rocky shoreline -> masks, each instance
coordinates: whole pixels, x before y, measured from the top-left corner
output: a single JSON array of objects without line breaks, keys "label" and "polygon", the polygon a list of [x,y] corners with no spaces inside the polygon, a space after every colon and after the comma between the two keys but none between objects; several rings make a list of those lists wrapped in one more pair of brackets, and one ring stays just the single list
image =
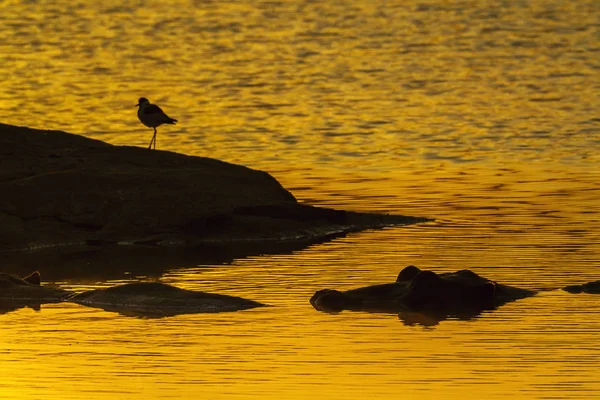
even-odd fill
[{"label": "rocky shoreline", "polygon": [[208,245],[254,244],[269,246],[279,244],[306,244],[323,241],[352,232],[389,226],[426,222],[426,218],[393,215],[360,213],[317,207],[301,204],[268,173],[208,158],[191,156],[165,151],[149,151],[143,148],[127,146],[116,146],[100,141],[60,131],[50,131],[0,124],[0,253],[54,247],[117,245],[190,248]]}]

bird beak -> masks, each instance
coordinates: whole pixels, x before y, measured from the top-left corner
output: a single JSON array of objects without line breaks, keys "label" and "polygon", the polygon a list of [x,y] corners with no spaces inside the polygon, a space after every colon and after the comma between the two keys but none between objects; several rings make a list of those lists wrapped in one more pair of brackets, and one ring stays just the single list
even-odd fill
[{"label": "bird beak", "polygon": [[135,105],[135,107],[139,107],[140,104],[139,103]]}]

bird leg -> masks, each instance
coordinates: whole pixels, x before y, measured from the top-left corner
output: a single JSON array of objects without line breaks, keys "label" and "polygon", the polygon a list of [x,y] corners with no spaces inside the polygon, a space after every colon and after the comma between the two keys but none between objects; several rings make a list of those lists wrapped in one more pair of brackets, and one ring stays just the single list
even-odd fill
[{"label": "bird leg", "polygon": [[152,149],[152,145],[154,142],[154,149],[156,149],[156,134],[157,136],[156,128],[154,128],[154,134],[151,141],[149,146],[148,149]]}]

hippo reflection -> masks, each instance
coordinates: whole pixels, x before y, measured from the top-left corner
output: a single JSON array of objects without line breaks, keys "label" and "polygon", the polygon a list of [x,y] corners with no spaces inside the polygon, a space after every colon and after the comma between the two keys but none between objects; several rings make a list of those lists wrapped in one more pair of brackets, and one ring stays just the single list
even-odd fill
[{"label": "hippo reflection", "polygon": [[55,287],[42,286],[39,273],[35,272],[23,279],[0,273],[0,312],[6,312],[25,307],[39,309],[41,304],[52,303],[67,301],[120,313],[124,315],[136,316],[157,317],[194,313],[209,313],[239,311],[264,306],[260,303],[239,297],[188,290],[157,282],[143,282],[129,283],[108,288],[91,290],[80,293],[76,293]]},{"label": "hippo reflection", "polygon": [[595,281],[579,285],[572,285],[564,287],[563,290],[567,291],[567,292],[576,294],[581,293],[596,294],[600,294],[600,280]]},{"label": "hippo reflection", "polygon": [[[437,274],[431,271],[422,271],[414,266],[409,266],[401,271],[394,283],[374,285],[341,292],[336,290],[326,289],[318,291],[309,299],[314,308],[320,311],[334,313],[346,310],[391,313],[398,313],[401,319],[409,324],[416,323],[424,325],[432,325],[449,317],[468,319],[475,317],[485,310],[492,310],[506,303],[535,295],[537,291],[519,288],[491,281],[469,270]],[[600,281],[580,285],[565,287],[565,291],[576,292],[596,293],[600,286]]]}]

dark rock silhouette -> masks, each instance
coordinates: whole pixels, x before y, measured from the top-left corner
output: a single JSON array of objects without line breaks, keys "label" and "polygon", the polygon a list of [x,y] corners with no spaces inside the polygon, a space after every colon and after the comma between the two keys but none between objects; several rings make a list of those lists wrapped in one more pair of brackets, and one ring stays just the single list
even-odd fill
[{"label": "dark rock silhouette", "polygon": [[252,242],[256,246],[277,243],[310,243],[364,229],[426,221],[422,218],[358,213],[302,205],[268,173],[208,158],[188,156],[166,151],[150,151],[137,147],[115,146],[99,141],[59,131],[45,131],[0,124],[0,251],[62,246],[121,244],[159,246],[192,246]]},{"label": "dark rock silhouette", "polygon": [[[326,289],[317,291],[310,300],[314,308],[320,311],[335,313],[345,310],[388,313],[397,313],[406,324],[434,325],[449,317],[455,317],[461,319],[472,319],[485,310],[492,310],[509,302],[536,295],[537,291],[519,288],[491,281],[469,270],[437,274],[431,271],[422,271],[414,266],[408,266],[399,273],[396,282],[369,286],[345,291]],[[562,289],[573,293],[600,293],[600,280],[582,285],[568,286]]]},{"label": "dark rock silhouette", "polygon": [[0,273],[0,313],[4,313],[25,307],[30,307],[39,311],[42,304],[55,303],[63,301],[67,301],[111,311],[117,312],[123,315],[143,317],[162,317],[183,314],[228,312],[244,310],[264,306],[260,303],[240,297],[188,290],[157,282],[134,282],[107,288],[91,290],[79,293],[72,292],[55,287],[41,285],[41,281],[39,272],[34,273],[22,279]]}]

